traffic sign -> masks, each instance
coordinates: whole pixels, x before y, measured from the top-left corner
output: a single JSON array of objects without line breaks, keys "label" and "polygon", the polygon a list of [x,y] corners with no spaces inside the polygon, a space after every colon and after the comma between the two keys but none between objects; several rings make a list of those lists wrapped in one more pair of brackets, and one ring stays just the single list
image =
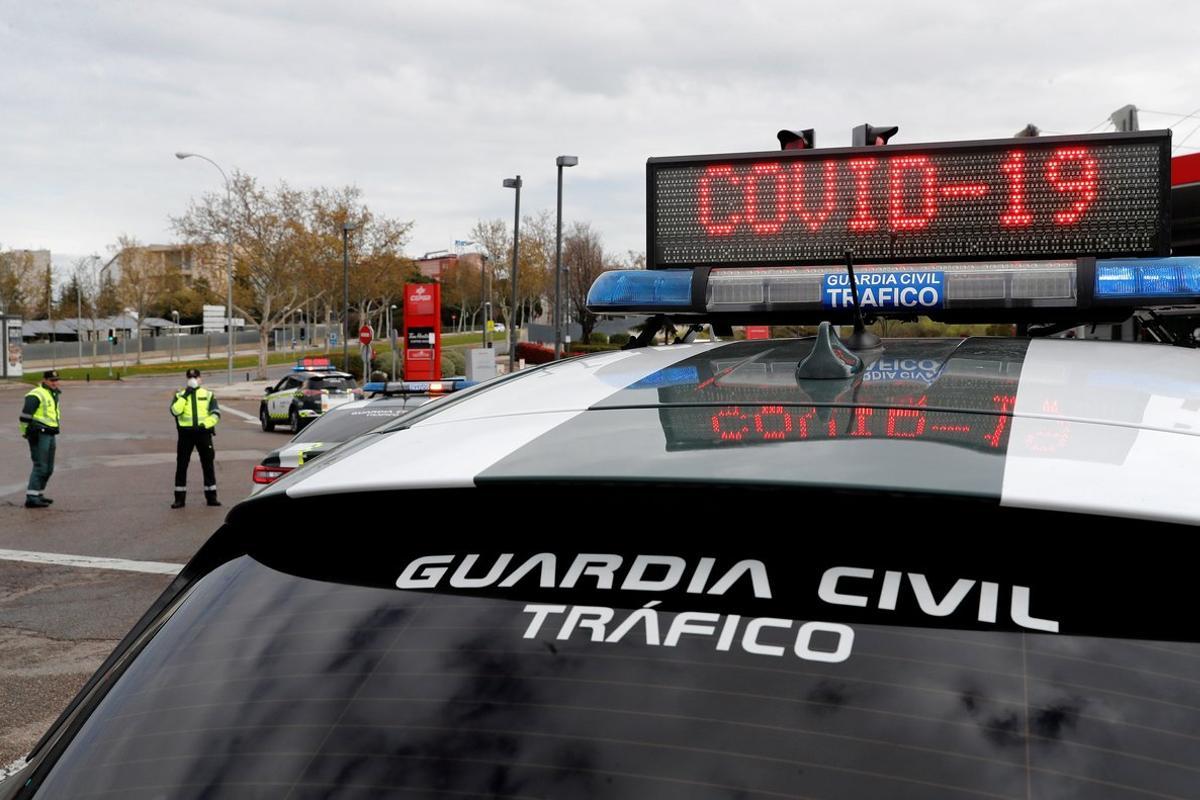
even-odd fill
[{"label": "traffic sign", "polygon": [[371,344],[373,337],[373,331],[370,325],[364,325],[360,328],[359,335],[359,341],[363,346],[367,346]]}]

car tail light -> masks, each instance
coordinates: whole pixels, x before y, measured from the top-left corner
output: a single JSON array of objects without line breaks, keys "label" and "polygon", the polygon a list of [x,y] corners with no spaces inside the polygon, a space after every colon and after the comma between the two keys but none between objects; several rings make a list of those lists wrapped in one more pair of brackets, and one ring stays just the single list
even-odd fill
[{"label": "car tail light", "polygon": [[290,467],[256,465],[253,470],[253,482],[257,484],[270,484],[277,480],[294,469]]}]

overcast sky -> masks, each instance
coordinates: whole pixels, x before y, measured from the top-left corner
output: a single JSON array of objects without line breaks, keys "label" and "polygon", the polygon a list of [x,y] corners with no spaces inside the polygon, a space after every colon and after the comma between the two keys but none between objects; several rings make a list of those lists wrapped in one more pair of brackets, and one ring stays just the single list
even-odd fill
[{"label": "overcast sky", "polygon": [[848,146],[851,126],[864,122],[901,125],[898,142],[1007,137],[1030,121],[1053,133],[1111,129],[1106,117],[1126,102],[1140,106],[1142,129],[1174,127],[1176,154],[1200,151],[1200,133],[1185,141],[1200,119],[1179,119],[1200,109],[1200,1],[1055,2],[740,2],[528,2],[235,0],[220,2],[0,0],[0,248],[50,248],[59,263],[66,256],[101,253],[123,232],[150,244],[174,241],[167,216],[181,214],[191,196],[223,188],[218,172],[200,160],[177,161],[174,151],[192,150],[272,184],[283,179],[296,186],[356,184],[379,213],[415,222],[409,255],[454,247],[480,218],[512,218],[513,196],[501,179],[523,175],[522,212],[555,208],[555,155],[577,154],[581,164],[566,172],[564,218],[592,221],[611,252],[645,249],[645,158],[652,156],[777,149],[776,130],[815,126],[820,146]]}]

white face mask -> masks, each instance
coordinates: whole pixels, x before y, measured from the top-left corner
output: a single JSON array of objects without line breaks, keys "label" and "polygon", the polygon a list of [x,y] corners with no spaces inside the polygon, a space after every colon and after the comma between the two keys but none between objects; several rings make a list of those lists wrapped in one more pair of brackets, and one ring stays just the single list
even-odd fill
[{"label": "white face mask", "polygon": [[198,379],[194,378],[190,378],[187,381],[187,386],[194,389],[199,387],[200,383]]}]

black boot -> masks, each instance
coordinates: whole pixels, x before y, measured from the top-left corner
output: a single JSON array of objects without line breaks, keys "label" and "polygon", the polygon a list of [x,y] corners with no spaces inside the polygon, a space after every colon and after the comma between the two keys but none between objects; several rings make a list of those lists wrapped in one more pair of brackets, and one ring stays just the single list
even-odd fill
[{"label": "black boot", "polygon": [[203,493],[205,494],[206,502],[208,506],[219,506],[223,505],[218,501],[216,490],[207,490]]},{"label": "black boot", "polygon": [[30,495],[26,495],[25,508],[44,508],[49,506],[50,504],[44,500],[41,496]]},{"label": "black boot", "polygon": [[178,491],[174,491],[174,501],[170,508],[174,509],[185,507],[186,492]]}]

